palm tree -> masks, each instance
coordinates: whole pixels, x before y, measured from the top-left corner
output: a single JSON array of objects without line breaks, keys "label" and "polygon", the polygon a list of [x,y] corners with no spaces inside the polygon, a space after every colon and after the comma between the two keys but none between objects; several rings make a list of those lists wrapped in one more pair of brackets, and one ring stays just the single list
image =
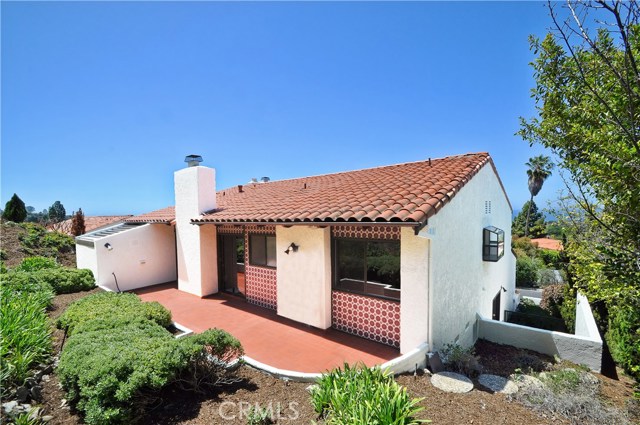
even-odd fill
[{"label": "palm tree", "polygon": [[534,196],[536,196],[540,191],[545,180],[552,174],[551,171],[554,165],[548,156],[540,155],[529,159],[530,160],[525,165],[529,167],[527,171],[528,179],[528,187],[531,195],[525,227],[525,237],[529,236],[528,235],[530,214]]}]

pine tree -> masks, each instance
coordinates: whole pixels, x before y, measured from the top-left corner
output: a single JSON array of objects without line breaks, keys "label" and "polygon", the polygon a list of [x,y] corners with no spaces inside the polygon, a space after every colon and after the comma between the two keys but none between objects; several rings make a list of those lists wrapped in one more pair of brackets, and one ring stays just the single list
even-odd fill
[{"label": "pine tree", "polygon": [[23,222],[27,216],[27,211],[24,203],[15,192],[11,199],[6,203],[5,208],[2,214],[2,218],[6,220],[12,221],[18,223]]},{"label": "pine tree", "polygon": [[66,211],[64,207],[60,201],[55,201],[53,205],[50,207],[48,212],[49,218],[53,223],[57,223],[65,220],[66,216]]}]

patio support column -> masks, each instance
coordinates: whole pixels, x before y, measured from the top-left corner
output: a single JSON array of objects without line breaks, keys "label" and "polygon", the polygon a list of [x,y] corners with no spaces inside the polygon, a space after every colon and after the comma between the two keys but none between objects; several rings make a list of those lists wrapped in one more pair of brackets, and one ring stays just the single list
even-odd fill
[{"label": "patio support column", "polygon": [[216,228],[212,225],[191,225],[191,219],[196,218],[203,213],[216,208],[215,169],[201,166],[194,166],[179,170],[174,173],[176,209],[175,213],[176,221],[176,234],[178,277],[178,286],[180,290],[200,296],[204,296],[218,292],[217,257]]},{"label": "patio support column", "polygon": [[400,353],[407,353],[428,340],[429,334],[429,302],[430,248],[429,239],[415,234],[412,228],[404,227],[401,231],[401,308]]}]

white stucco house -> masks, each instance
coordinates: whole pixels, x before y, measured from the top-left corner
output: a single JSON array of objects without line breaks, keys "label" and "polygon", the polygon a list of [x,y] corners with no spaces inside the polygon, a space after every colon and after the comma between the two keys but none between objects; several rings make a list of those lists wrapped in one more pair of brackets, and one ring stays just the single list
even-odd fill
[{"label": "white stucco house", "polygon": [[128,290],[177,280],[178,289],[203,297],[223,291],[242,297],[248,302],[277,311],[278,315],[321,329],[334,328],[396,347],[402,354],[426,343],[435,351],[450,342],[468,346],[477,340],[477,315],[501,320],[504,309],[514,309],[515,259],[510,249],[512,209],[489,153],[477,153],[290,180],[248,183],[216,192],[215,169],[199,165],[198,158],[191,158],[190,166],[175,172],[175,206],[127,219],[125,223],[76,238],[78,267],[92,269],[99,285],[113,289]]}]

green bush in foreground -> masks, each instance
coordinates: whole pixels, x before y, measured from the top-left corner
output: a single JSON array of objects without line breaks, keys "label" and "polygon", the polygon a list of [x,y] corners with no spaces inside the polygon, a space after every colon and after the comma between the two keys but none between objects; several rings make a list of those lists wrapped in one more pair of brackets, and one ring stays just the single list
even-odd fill
[{"label": "green bush in foreground", "polygon": [[28,257],[22,260],[22,262],[13,270],[15,271],[32,272],[47,269],[54,269],[60,267],[55,259],[47,257],[37,256],[32,257]]},{"label": "green bush in foreground", "polygon": [[55,294],[53,287],[48,283],[44,281],[36,273],[20,272],[11,271],[0,275],[0,284],[2,288],[17,293],[28,293],[37,294],[42,300],[46,300],[46,307],[48,307]]},{"label": "green bush in foreground", "polygon": [[407,425],[429,422],[430,421],[414,419],[414,416],[423,409],[417,406],[422,399],[411,399],[404,388],[397,383],[389,372],[383,371],[378,367],[370,369],[363,365],[350,366],[346,363],[343,369],[337,368],[323,375],[317,381],[317,386],[312,391],[312,403],[316,412],[326,418],[326,424],[341,424],[361,425],[384,424]]},{"label": "green bush in foreground", "polygon": [[[210,330],[202,334],[175,339],[171,334],[159,325],[145,318],[128,316],[115,318],[98,318],[77,325],[74,333],[69,339],[62,353],[58,369],[58,375],[63,386],[68,391],[68,399],[76,403],[76,408],[84,413],[86,424],[114,424],[135,422],[148,404],[155,399],[154,393],[171,383],[180,383],[183,389],[194,389],[194,385],[218,385],[226,372],[219,362],[215,362],[206,354],[220,353],[220,359],[227,359],[242,352],[239,342],[224,331]],[[194,361],[200,364],[198,370],[194,369]],[[205,360],[208,366],[204,367]]]},{"label": "green bush in foreground", "polygon": [[13,386],[22,384],[32,366],[47,360],[52,351],[51,338],[51,332],[47,316],[45,311],[53,296],[52,290],[34,291],[17,291],[3,282],[0,291],[0,377],[2,383],[2,389],[6,390]]},{"label": "green bush in foreground", "polygon": [[171,312],[156,302],[143,303],[137,295],[129,293],[102,292],[85,297],[71,304],[63,314],[58,319],[56,323],[59,329],[63,329],[68,328],[68,334],[73,333],[76,327],[81,324],[94,319],[108,318],[113,319],[123,318],[128,319],[139,318],[148,319],[165,328],[171,324]]}]

